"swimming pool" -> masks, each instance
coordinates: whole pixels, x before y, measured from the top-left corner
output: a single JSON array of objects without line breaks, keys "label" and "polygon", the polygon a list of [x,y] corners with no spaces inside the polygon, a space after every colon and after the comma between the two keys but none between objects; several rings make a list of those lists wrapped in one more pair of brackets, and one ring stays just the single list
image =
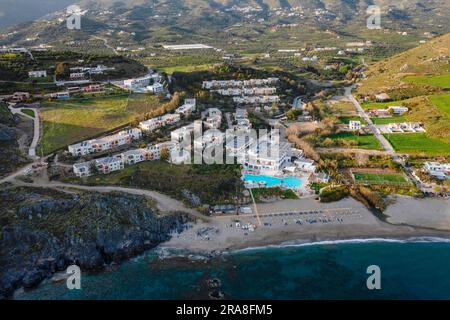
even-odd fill
[{"label": "swimming pool", "polygon": [[296,189],[301,187],[303,183],[303,182],[300,178],[296,177],[289,177],[279,178],[270,176],[262,175],[256,175],[244,174],[243,178],[244,182],[251,182],[256,183],[263,182],[265,187],[272,187],[281,186],[290,188],[294,188]]}]

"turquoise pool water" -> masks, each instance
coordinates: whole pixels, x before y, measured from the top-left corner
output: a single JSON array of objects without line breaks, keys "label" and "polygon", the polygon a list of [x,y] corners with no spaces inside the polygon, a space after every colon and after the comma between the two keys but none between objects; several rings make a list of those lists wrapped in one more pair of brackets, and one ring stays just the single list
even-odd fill
[{"label": "turquoise pool water", "polygon": [[270,187],[283,186],[290,188],[299,188],[302,186],[303,182],[300,178],[296,177],[291,177],[279,178],[270,176],[262,175],[256,175],[244,174],[244,182],[248,182],[251,181],[255,183],[264,182],[266,187]]}]

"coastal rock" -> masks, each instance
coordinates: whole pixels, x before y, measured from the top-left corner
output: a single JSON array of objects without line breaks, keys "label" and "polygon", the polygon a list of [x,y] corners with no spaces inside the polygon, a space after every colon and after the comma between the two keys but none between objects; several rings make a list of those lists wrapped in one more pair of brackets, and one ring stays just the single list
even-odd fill
[{"label": "coastal rock", "polygon": [[139,254],[169,239],[172,232],[181,232],[188,219],[183,213],[158,216],[157,211],[151,207],[145,197],[118,193],[105,194],[93,193],[79,195],[70,195],[55,191],[36,188],[12,188],[0,192],[0,202],[4,204],[0,212],[1,227],[0,232],[0,298],[10,297],[18,287],[33,287],[59,271],[64,271],[68,265],[75,264],[83,270],[101,269],[108,265]]}]

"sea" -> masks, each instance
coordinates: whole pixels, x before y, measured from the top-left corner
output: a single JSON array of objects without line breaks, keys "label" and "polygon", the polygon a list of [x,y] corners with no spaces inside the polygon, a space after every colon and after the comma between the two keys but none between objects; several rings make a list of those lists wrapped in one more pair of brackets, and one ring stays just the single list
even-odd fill
[{"label": "sea", "polygon": [[[365,300],[388,299],[450,299],[450,242],[444,239],[428,238],[416,238],[407,240],[396,240],[376,239],[333,241],[314,243],[291,243],[282,245],[248,249],[222,254],[213,258],[172,249],[155,248],[136,258],[129,260],[102,272],[81,274],[81,289],[68,290],[65,280],[60,282],[45,281],[37,288],[16,293],[16,299],[164,299],[300,299],[305,300],[328,299],[352,299]],[[368,289],[367,282],[373,271],[368,273],[369,266],[377,266],[379,270],[379,288]]]}]

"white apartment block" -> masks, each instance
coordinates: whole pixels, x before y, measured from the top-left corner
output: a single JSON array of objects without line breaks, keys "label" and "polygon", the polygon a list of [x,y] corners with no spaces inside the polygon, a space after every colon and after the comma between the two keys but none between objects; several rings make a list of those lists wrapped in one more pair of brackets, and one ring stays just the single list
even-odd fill
[{"label": "white apartment block", "polygon": [[215,108],[208,108],[202,115],[203,122],[206,128],[211,129],[216,129],[220,128],[222,120],[222,113],[219,109]]},{"label": "white apartment block", "polygon": [[423,167],[425,171],[426,171],[432,176],[438,179],[439,180],[450,180],[450,163],[429,162],[425,162]]},{"label": "white apartment block", "polygon": [[150,85],[146,87],[146,91],[157,94],[159,93],[163,93],[165,90],[163,84],[162,84],[158,82],[151,85]]},{"label": "white apartment block", "polygon": [[124,162],[121,156],[113,156],[111,157],[107,157],[85,162],[81,163],[75,163],[73,166],[73,171],[76,176],[81,177],[85,177],[89,176],[93,174],[92,167],[95,166],[99,174],[105,174],[116,171],[122,170],[124,167]]},{"label": "white apartment block", "polygon": [[152,78],[152,76],[150,75],[145,75],[147,76],[136,78],[128,79],[123,82],[125,87],[127,87],[131,89],[136,88],[141,88],[145,87],[149,85]]},{"label": "white apartment block", "polygon": [[68,146],[69,153],[73,156],[80,156],[112,149],[126,144],[130,144],[133,140],[137,140],[141,138],[142,134],[141,130],[135,128],[124,130],[112,135],[96,139],[88,140],[72,145]]},{"label": "white apartment block", "polygon": [[267,96],[249,96],[235,97],[234,96],[233,101],[238,104],[260,104],[275,103],[273,102],[278,103],[280,100],[279,96],[275,95],[269,95]]},{"label": "white apartment block", "polygon": [[222,132],[216,129],[211,129],[206,131],[205,131],[202,136],[195,139],[194,140],[194,147],[197,149],[203,149],[223,144],[225,137],[225,133]]},{"label": "white apartment block", "polygon": [[271,85],[275,84],[280,80],[277,78],[269,78],[265,79],[253,79],[241,81],[242,80],[216,80],[204,81],[201,87],[208,90],[213,89],[227,88],[240,87],[250,87],[266,85]]},{"label": "white apartment block", "polygon": [[175,110],[175,113],[180,114],[184,114],[182,115],[187,116],[189,115],[196,110],[196,99],[185,99],[184,104]]},{"label": "white apartment block", "polygon": [[139,128],[144,131],[147,132],[151,132],[159,128],[169,125],[171,125],[180,121],[180,115],[178,114],[167,114],[165,115],[153,118],[143,121],[139,123]]},{"label": "white apartment block", "polygon": [[30,71],[28,72],[28,76],[32,78],[38,78],[45,77],[47,76],[47,72],[44,70],[40,70],[36,71]]}]

